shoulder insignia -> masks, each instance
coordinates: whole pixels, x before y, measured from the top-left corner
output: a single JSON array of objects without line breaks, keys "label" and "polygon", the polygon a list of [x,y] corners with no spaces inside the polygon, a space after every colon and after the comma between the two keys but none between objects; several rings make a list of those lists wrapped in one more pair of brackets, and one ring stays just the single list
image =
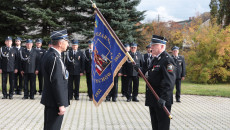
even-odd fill
[{"label": "shoulder insignia", "polygon": [[160,60],[162,58],[160,57],[157,59]]},{"label": "shoulder insignia", "polygon": [[169,72],[173,72],[173,68],[174,68],[172,64],[168,64],[167,67],[167,71]]}]

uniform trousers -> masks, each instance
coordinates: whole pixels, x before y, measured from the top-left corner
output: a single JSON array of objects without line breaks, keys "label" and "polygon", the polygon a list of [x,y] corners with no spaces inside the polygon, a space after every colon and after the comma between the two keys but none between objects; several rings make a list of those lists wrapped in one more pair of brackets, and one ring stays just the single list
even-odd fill
[{"label": "uniform trousers", "polygon": [[[73,95],[74,92],[74,97],[77,98],[79,98],[79,93],[80,79],[80,75],[70,75],[68,81],[68,85],[69,99],[72,99]],[[73,83],[74,81],[75,89],[73,89],[73,88]]]},{"label": "uniform trousers", "polygon": [[114,85],[110,92],[106,98],[109,99],[112,97],[113,101],[114,100],[117,98],[118,92],[118,76],[115,76],[114,81]]},{"label": "uniform trousers", "polygon": [[[170,120],[169,118],[164,111],[163,108],[158,107],[160,106],[156,106],[154,107],[149,107],[150,114],[152,127],[152,130],[169,130],[170,128]],[[166,107],[169,111],[170,113],[171,109],[171,106],[166,106]]]},{"label": "uniform trousers", "polygon": [[14,85],[16,93],[19,94],[22,90],[22,85],[23,87],[22,83],[22,79],[23,79],[21,74],[19,70],[18,73],[16,73],[14,77],[15,77],[15,81],[14,79],[15,84]]},{"label": "uniform trousers", "polygon": [[38,73],[39,87],[39,93],[42,93],[43,87],[43,83],[44,81],[43,76],[41,72]]},{"label": "uniform trousers", "polygon": [[89,98],[92,98],[92,82],[91,73],[86,73],[86,79],[88,91],[87,90]]},{"label": "uniform trousers", "polygon": [[128,88],[128,85],[127,76],[122,76],[121,79],[122,84],[121,87],[122,95],[126,96]]},{"label": "uniform trousers", "polygon": [[7,76],[9,73],[9,83],[10,85],[9,96],[12,97],[14,92],[14,72],[2,72],[2,92],[4,97],[7,97]]},{"label": "uniform trousers", "polygon": [[[33,73],[24,73],[23,78],[24,76],[24,97],[27,98],[28,98],[29,94],[30,91],[30,97],[30,98],[34,98],[35,84],[36,79],[36,75]],[[28,85],[29,85],[29,81],[30,83],[30,87]],[[29,87],[30,89],[29,91]]]},{"label": "uniform trousers", "polygon": [[176,79],[176,100],[180,100],[181,90],[181,79]]},{"label": "uniform trousers", "polygon": [[58,115],[59,109],[58,107],[51,107],[45,106],[44,115],[44,130],[60,130],[61,128],[62,123],[63,119],[64,116],[62,115],[63,116]]},{"label": "uniform trousers", "polygon": [[[139,84],[139,76],[127,76],[128,85],[127,94],[126,95],[127,99],[130,99],[131,97],[131,92],[132,94],[132,98],[136,98],[138,94]],[[132,84],[133,82],[133,86]]]}]

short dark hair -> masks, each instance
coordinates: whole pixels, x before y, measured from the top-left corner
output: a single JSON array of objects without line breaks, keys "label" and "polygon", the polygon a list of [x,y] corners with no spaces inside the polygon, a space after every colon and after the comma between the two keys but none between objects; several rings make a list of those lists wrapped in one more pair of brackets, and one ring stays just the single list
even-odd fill
[{"label": "short dark hair", "polygon": [[60,39],[58,40],[52,40],[52,45],[56,45],[62,40],[64,39]]}]

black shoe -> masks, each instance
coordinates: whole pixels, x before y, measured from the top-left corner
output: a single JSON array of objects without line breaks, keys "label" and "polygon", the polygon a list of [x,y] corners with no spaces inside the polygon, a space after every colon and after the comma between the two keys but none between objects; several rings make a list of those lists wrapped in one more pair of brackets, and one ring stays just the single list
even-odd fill
[{"label": "black shoe", "polygon": [[114,99],[111,100],[114,102],[116,102],[117,101],[115,97]]},{"label": "black shoe", "polygon": [[130,102],[131,100],[132,99],[127,99],[127,102]]},{"label": "black shoe", "polygon": [[175,101],[178,102],[180,103],[181,102],[179,98],[178,100]]},{"label": "black shoe", "polygon": [[79,97],[75,97],[75,100],[79,100]]},{"label": "black shoe", "polygon": [[9,99],[13,99],[13,96],[9,96]]},{"label": "black shoe", "polygon": [[7,99],[7,96],[3,96],[2,99]]},{"label": "black shoe", "polygon": [[28,99],[28,97],[24,97],[21,99]]},{"label": "black shoe", "polygon": [[110,101],[110,98],[106,98],[105,102]]},{"label": "black shoe", "polygon": [[139,101],[137,98],[133,98],[132,101],[136,102],[140,102]]},{"label": "black shoe", "polygon": [[90,98],[89,97],[89,101],[92,101],[94,99]]},{"label": "black shoe", "polygon": [[30,99],[34,100],[34,97],[30,97]]}]

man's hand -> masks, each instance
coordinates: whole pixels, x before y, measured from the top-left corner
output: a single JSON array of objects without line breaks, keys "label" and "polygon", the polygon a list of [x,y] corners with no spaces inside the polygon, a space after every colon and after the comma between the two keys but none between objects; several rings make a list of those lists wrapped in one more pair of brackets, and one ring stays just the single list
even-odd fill
[{"label": "man's hand", "polygon": [[63,106],[61,106],[59,107],[59,111],[58,115],[61,115],[59,116],[63,115],[64,115],[64,114],[66,110],[67,109]]},{"label": "man's hand", "polygon": [[18,69],[16,69],[15,68],[14,73],[17,73],[18,71]]},{"label": "man's hand", "polygon": [[184,77],[180,78],[183,80],[186,78]]},{"label": "man's hand", "polygon": [[161,108],[163,108],[165,105],[166,101],[164,99],[160,98],[159,97],[158,104],[160,107]]},{"label": "man's hand", "polygon": [[118,73],[118,76],[122,76],[122,73]]},{"label": "man's hand", "polygon": [[0,69],[0,73],[2,73],[2,69]]},{"label": "man's hand", "polygon": [[23,76],[24,75],[24,71],[21,71],[21,75]]},{"label": "man's hand", "polygon": [[85,73],[80,73],[80,76],[83,76],[84,74]]},{"label": "man's hand", "polygon": [[38,75],[39,71],[37,70],[36,69],[35,74]]}]

